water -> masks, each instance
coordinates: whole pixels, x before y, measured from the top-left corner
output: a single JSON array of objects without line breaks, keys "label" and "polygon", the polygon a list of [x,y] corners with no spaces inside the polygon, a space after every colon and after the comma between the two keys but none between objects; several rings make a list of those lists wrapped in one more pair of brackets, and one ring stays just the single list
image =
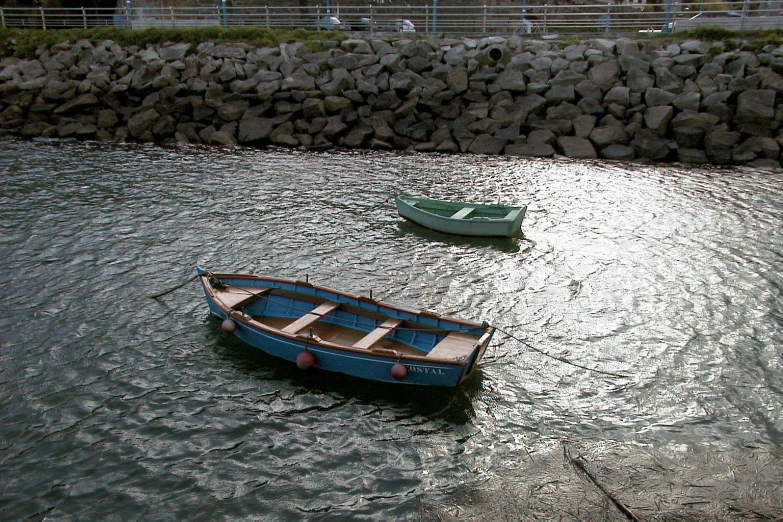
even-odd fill
[{"label": "water", "polygon": [[[334,517],[419,519],[459,491],[512,475],[518,464],[564,440],[608,444],[620,441],[666,451],[710,452],[750,446],[779,453],[783,448],[782,267],[783,173],[738,169],[707,169],[477,156],[162,148],[104,144],[0,142],[0,255],[5,266],[0,321],[0,512],[2,519],[161,520],[316,519]],[[413,307],[490,323],[500,328],[478,372],[458,390],[421,390],[299,370],[221,334],[194,282],[153,301],[149,296],[188,280],[198,264],[216,270],[299,278]],[[529,204],[523,239],[497,240],[448,237],[400,220],[391,201],[397,191],[439,198]],[[589,371],[552,357],[604,372]]]}]

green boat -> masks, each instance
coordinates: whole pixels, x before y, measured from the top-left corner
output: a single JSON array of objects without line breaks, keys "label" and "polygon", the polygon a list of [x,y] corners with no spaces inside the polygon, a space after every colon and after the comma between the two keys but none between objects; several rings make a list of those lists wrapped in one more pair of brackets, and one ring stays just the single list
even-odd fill
[{"label": "green boat", "polygon": [[520,231],[521,223],[525,215],[527,207],[508,206],[497,204],[484,204],[457,202],[403,196],[397,195],[395,199],[398,212],[402,217],[425,227],[445,233],[466,236],[499,237],[512,237]]}]

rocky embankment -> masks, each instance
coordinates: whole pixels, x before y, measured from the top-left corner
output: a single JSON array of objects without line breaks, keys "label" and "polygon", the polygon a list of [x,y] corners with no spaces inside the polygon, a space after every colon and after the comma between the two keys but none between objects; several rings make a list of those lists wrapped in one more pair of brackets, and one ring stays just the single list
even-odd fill
[{"label": "rocky embankment", "polygon": [[696,40],[664,45],[655,40],[595,39],[572,45],[515,36],[477,39],[436,38],[388,41],[372,38],[325,42],[317,53],[302,44],[285,44],[272,48],[202,43],[196,49],[181,43],[124,48],[111,41],[65,43],[38,49],[36,60],[3,57],[0,61],[0,136],[25,138],[48,137],[141,142],[294,147],[321,149],[334,147],[495,154],[545,157],[559,154],[576,158],[634,159],[779,167],[783,114],[783,47],[769,46],[759,53]]}]

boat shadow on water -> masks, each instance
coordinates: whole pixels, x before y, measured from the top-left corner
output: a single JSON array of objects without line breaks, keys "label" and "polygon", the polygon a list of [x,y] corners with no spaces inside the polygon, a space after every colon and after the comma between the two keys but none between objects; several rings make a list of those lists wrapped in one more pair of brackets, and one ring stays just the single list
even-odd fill
[{"label": "boat shadow on water", "polygon": [[[320,394],[354,400],[367,405],[395,409],[401,416],[421,415],[431,419],[439,419],[456,424],[464,424],[472,422],[475,416],[473,405],[474,399],[481,394],[483,375],[480,365],[459,387],[437,387],[400,384],[368,380],[314,368],[302,370],[293,363],[279,359],[247,344],[233,336],[227,336],[220,331],[220,321],[211,316],[203,325],[210,331],[205,337],[205,349],[210,349],[232,369],[245,378],[257,379],[282,391],[298,394]],[[426,390],[427,400],[422,400],[422,395]]]},{"label": "boat shadow on water", "polygon": [[484,237],[464,236],[442,233],[417,224],[407,220],[404,220],[399,223],[399,229],[398,234],[400,237],[411,236],[417,236],[428,241],[435,241],[456,246],[463,246],[479,248],[493,248],[505,253],[516,253],[522,250],[528,250],[523,244],[526,240],[524,234],[521,230],[513,236],[508,238],[494,237]]}]

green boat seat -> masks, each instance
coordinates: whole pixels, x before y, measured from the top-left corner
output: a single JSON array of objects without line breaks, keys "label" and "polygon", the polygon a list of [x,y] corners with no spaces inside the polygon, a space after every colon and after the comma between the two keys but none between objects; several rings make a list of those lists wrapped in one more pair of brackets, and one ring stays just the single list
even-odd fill
[{"label": "green boat seat", "polygon": [[476,209],[473,207],[466,207],[461,209],[457,212],[455,213],[450,217],[453,219],[462,219],[466,217]]}]

